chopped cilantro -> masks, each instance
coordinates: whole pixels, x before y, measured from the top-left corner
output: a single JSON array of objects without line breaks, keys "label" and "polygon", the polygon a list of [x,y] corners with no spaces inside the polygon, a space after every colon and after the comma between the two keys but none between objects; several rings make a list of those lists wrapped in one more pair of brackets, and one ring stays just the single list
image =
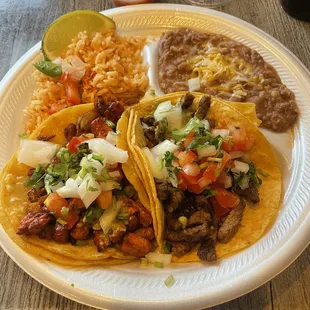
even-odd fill
[{"label": "chopped cilantro", "polygon": [[107,120],[105,121],[108,126],[113,129],[115,128],[115,124],[111,121],[109,120]]},{"label": "chopped cilantro", "polygon": [[36,167],[36,168],[31,176],[24,184],[26,187],[41,188],[43,185],[44,187],[44,177],[45,173],[42,167],[40,165]]},{"label": "chopped cilantro", "polygon": [[163,251],[164,249],[164,253],[169,254],[171,253],[172,246],[171,243],[170,243],[167,241],[165,241]]},{"label": "chopped cilantro", "polygon": [[153,89],[150,90],[150,95],[152,96],[156,96],[155,90]]},{"label": "chopped cilantro", "polygon": [[92,206],[88,208],[83,219],[84,222],[89,224],[93,224],[92,223],[100,218],[104,211],[97,205],[92,205]]},{"label": "chopped cilantro", "polygon": [[164,155],[163,160],[165,164],[166,167],[171,167],[172,165],[172,161],[177,159],[177,157],[173,155],[175,154],[171,153],[173,152],[167,151],[166,152]]},{"label": "chopped cilantro", "polygon": [[74,287],[74,283],[71,283],[71,287]]}]

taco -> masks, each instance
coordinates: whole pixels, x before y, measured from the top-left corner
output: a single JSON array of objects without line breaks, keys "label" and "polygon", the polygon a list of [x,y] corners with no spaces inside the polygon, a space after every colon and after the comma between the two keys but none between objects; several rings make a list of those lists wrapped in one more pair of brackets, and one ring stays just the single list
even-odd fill
[{"label": "taco", "polygon": [[153,222],[149,198],[141,181],[134,171],[132,161],[128,154],[126,141],[128,125],[122,106],[115,102],[107,104],[99,98],[96,104],[87,104],[71,107],[52,115],[37,128],[28,139],[22,140],[20,148],[4,168],[1,174],[0,213],[0,222],[7,234],[24,250],[57,263],[73,265],[119,264],[145,255],[152,250],[154,243],[154,231],[157,227]]},{"label": "taco", "polygon": [[135,162],[140,161],[139,168],[147,191],[152,192],[151,207],[155,209],[158,228],[158,242],[161,253],[172,253],[172,260],[178,262],[211,261],[242,249],[256,242],[264,233],[272,222],[279,208],[281,195],[281,175],[275,155],[270,144],[257,127],[261,123],[256,117],[254,103],[230,103],[201,94],[180,92],[143,102],[131,108],[129,113],[133,125],[131,135],[128,139],[128,144],[134,154]]}]

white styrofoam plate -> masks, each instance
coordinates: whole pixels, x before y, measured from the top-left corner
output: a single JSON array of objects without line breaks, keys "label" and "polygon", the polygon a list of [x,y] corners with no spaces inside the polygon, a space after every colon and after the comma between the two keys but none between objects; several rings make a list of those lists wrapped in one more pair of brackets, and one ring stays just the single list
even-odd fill
[{"label": "white styrofoam plate", "polygon": [[[119,8],[103,12],[114,19],[121,34],[128,35],[146,35],[159,36],[162,32],[172,28],[187,27],[197,30],[224,34],[257,50],[265,60],[275,67],[283,82],[295,93],[300,113],[299,122],[291,134],[279,134],[263,131],[273,146],[278,157],[283,176],[283,203],[275,222],[263,238],[248,248],[234,255],[220,260],[215,264],[194,263],[190,264],[175,264],[163,269],[140,267],[138,263],[109,267],[98,267],[85,269],[65,268],[38,260],[24,252],[10,239],[0,226],[0,243],[9,256],[31,276],[52,290],[73,300],[99,308],[120,309],[193,309],[211,306],[233,299],[254,289],[274,277],[296,259],[309,242],[310,222],[309,210],[310,190],[310,75],[301,62],[282,45],[264,32],[247,23],[236,18],[220,12],[191,6],[154,4]],[[16,150],[19,142],[16,135],[23,130],[23,108],[28,104],[35,85],[32,75],[32,63],[39,58],[40,42],[23,56],[10,70],[0,84],[0,162],[1,168]],[[156,70],[156,45],[150,43],[144,51],[145,59],[150,62],[149,74],[152,88],[157,89]],[[177,281],[172,288],[165,287],[164,281],[171,273]]]}]

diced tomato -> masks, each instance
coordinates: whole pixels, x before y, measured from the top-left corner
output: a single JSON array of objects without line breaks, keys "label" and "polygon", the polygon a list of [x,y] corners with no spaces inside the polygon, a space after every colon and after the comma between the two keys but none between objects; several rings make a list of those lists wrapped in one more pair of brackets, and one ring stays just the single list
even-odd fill
[{"label": "diced tomato", "polygon": [[216,189],[217,193],[215,196],[216,201],[219,203],[222,208],[230,208],[230,209],[234,208],[239,205],[240,201],[240,198],[235,194],[226,190],[223,188],[218,188]]},{"label": "diced tomato", "polygon": [[177,157],[179,158],[179,163],[181,167],[183,167],[187,164],[191,164],[194,161],[198,159],[198,156],[191,150],[187,151],[184,151],[179,153]]},{"label": "diced tomato", "polygon": [[188,186],[188,190],[193,193],[198,194],[202,193],[204,189],[202,188],[201,188],[199,184],[189,184]]},{"label": "diced tomato", "polygon": [[81,209],[85,208],[85,206],[82,200],[78,198],[72,198],[71,200],[70,198],[69,207],[74,208]]},{"label": "diced tomato", "polygon": [[214,211],[215,213],[217,218],[220,219],[225,215],[230,212],[230,209],[221,207],[221,206],[214,197],[209,198],[211,199],[212,207],[213,205]]},{"label": "diced tomato", "polygon": [[201,177],[198,181],[199,186],[204,189],[205,188],[210,184],[213,182],[207,179],[208,178]]},{"label": "diced tomato", "polygon": [[213,182],[215,182],[219,173],[218,170],[218,165],[216,163],[212,162],[210,162],[208,166],[205,169],[203,173],[203,177]]},{"label": "diced tomato", "polygon": [[61,197],[56,193],[51,193],[44,202],[44,203],[49,210],[50,211],[54,213],[54,215],[57,219],[59,218],[65,221],[66,223],[64,226],[70,229],[74,226],[79,219],[79,217],[75,211],[71,208],[70,209],[69,204],[66,199],[65,199]]},{"label": "diced tomato", "polygon": [[233,143],[232,139],[227,139],[229,140],[223,140],[221,147],[221,149],[225,151],[226,152],[231,152],[232,150]]},{"label": "diced tomato", "polygon": [[189,134],[187,136],[183,144],[185,148],[187,148],[189,144],[193,141],[195,133],[194,129],[193,131],[192,129]]},{"label": "diced tomato", "polygon": [[67,104],[61,103],[56,103],[58,102],[54,103],[53,103],[49,109],[48,112],[49,115],[51,115],[57,112],[58,112],[63,109],[67,107]]},{"label": "diced tomato", "polygon": [[183,176],[181,172],[182,171],[178,171],[177,175],[178,183],[179,183],[178,186],[181,191],[185,191],[187,188],[187,184],[186,180]]},{"label": "diced tomato", "polygon": [[60,82],[64,84],[65,90],[66,95],[68,103],[72,104],[73,105],[77,105],[81,103],[81,100],[79,92],[79,84],[71,79],[68,72],[64,72],[61,77]]},{"label": "diced tomato", "polygon": [[235,144],[242,143],[244,143],[246,138],[246,130],[243,128],[238,128],[240,129],[236,129],[233,133],[232,131],[232,138]]},{"label": "diced tomato", "polygon": [[180,172],[182,176],[186,181],[188,186],[191,184],[198,184],[198,182],[199,176],[191,176],[187,175],[184,171],[180,170],[179,172]]},{"label": "diced tomato", "polygon": [[247,151],[247,150],[251,149],[254,143],[255,139],[251,137],[246,137],[243,143],[236,143],[232,145],[231,150],[232,151]]},{"label": "diced tomato", "polygon": [[78,137],[73,137],[67,147],[68,147],[68,150],[72,153],[76,153],[78,149],[78,145],[82,143],[84,141],[88,140],[88,138],[86,136],[82,135]]},{"label": "diced tomato", "polygon": [[231,156],[226,152],[224,150],[223,155],[223,156],[221,164],[221,170],[225,168],[229,164],[231,160]]}]

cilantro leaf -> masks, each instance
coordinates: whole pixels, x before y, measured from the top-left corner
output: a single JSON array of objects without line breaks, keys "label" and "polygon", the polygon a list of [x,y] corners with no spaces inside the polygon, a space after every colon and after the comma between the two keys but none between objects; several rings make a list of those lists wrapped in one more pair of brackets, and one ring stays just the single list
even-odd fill
[{"label": "cilantro leaf", "polygon": [[39,165],[38,165],[31,176],[30,177],[23,185],[27,187],[40,188],[44,186],[44,178],[45,172],[41,166]]}]

